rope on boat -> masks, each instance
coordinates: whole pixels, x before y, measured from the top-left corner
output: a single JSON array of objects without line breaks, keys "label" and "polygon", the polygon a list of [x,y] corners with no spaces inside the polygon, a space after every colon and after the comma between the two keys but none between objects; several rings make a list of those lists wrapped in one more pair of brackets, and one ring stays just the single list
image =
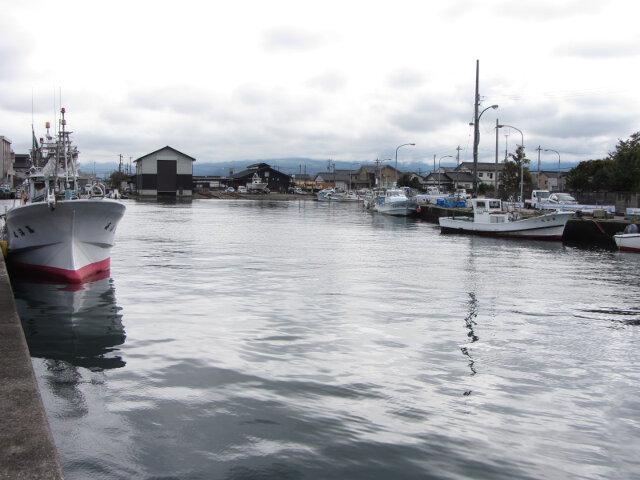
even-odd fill
[{"label": "rope on boat", "polygon": [[604,229],[602,227],[597,220],[593,219],[592,218],[592,222],[595,224],[602,234],[607,235],[608,235]]}]

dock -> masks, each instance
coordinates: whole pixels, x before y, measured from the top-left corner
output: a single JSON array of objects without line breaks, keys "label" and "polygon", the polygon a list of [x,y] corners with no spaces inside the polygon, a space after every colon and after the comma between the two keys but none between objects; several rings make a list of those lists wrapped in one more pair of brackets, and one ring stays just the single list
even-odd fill
[{"label": "dock", "polygon": [[58,480],[64,477],[36,380],[27,344],[16,308],[14,298],[3,255],[0,255],[0,410],[2,414],[0,422],[0,479],[15,480],[27,479]]}]

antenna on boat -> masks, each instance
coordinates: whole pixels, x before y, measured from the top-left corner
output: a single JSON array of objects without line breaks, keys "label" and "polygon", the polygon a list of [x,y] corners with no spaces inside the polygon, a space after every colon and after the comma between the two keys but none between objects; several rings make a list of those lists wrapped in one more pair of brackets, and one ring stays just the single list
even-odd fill
[{"label": "antenna on boat", "polygon": [[55,87],[54,86],[53,93],[53,111],[54,117],[53,115],[54,125],[54,136],[58,135],[57,134],[57,124],[56,120],[57,116],[56,99]]}]

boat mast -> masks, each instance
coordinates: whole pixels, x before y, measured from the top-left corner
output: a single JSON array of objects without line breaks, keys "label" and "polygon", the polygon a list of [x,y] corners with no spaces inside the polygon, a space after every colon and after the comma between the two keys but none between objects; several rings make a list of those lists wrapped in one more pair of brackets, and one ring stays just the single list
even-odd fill
[{"label": "boat mast", "polygon": [[67,156],[67,150],[68,134],[65,129],[66,125],[66,120],[64,116],[65,114],[65,109],[63,106],[60,111],[61,113],[61,123],[62,131],[61,135],[62,143],[62,147],[63,151],[62,152],[64,160],[65,185],[65,189],[69,189],[68,163]]}]

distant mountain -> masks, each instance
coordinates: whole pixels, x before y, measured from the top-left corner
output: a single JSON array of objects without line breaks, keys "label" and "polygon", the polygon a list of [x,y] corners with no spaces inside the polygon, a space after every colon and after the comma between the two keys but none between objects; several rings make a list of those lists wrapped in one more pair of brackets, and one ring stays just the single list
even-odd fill
[{"label": "distant mountain", "polygon": [[[81,160],[79,167],[79,172],[87,174],[96,174],[100,178],[105,178],[109,177],[112,172],[117,171],[119,166],[118,162],[82,162]],[[126,172],[129,167],[123,164],[123,168]],[[135,166],[131,167],[132,172],[135,172]]]},{"label": "distant mountain", "polygon": [[[235,173],[245,170],[249,165],[260,163],[267,163],[273,168],[290,175],[303,173],[313,176],[318,173],[327,172],[329,162],[325,160],[292,157],[290,158],[247,160],[219,163],[202,163],[195,161],[194,166],[194,176],[228,176],[231,169]],[[103,162],[101,163],[81,163],[80,171],[84,173],[95,173],[98,177],[107,178],[114,171],[118,170],[118,162]],[[433,165],[428,162],[399,163],[398,169],[402,171],[409,171],[425,175],[433,171]],[[331,160],[331,169],[344,170],[357,170],[363,165],[373,165],[375,162],[345,162]],[[541,162],[541,169],[547,171],[557,171],[557,162]],[[562,171],[566,172],[577,164],[562,164]],[[532,161],[529,167],[531,171],[537,170],[537,161]],[[123,164],[123,168],[126,172],[129,166]],[[454,166],[452,162],[441,166]],[[131,168],[135,174],[135,164]],[[392,164],[390,161],[382,164]]]},{"label": "distant mountain", "polygon": [[[194,163],[194,176],[228,176],[231,168],[236,173],[244,170],[250,165],[258,163],[267,163],[273,168],[290,175],[295,174],[308,174],[313,176],[318,173],[327,172],[329,164],[327,160],[321,160],[305,158],[284,158],[280,159],[268,159],[237,161],[226,163]],[[428,162],[399,163],[397,168],[401,171],[409,171],[425,175],[433,171],[433,165]],[[353,162],[331,161],[331,169],[344,170],[357,170],[363,165],[374,165],[376,162]],[[547,171],[557,171],[557,162],[541,162],[541,169]],[[562,164],[562,170],[564,173],[576,165]],[[528,166],[531,171],[538,170],[537,162],[533,162]],[[455,166],[455,163],[447,164],[441,166]],[[392,165],[392,162],[383,162],[382,164]]]},{"label": "distant mountain", "polygon": [[[231,168],[235,173],[245,170],[248,166],[259,163],[265,163],[277,170],[290,175],[295,174],[305,174],[314,175],[319,172],[326,172],[329,164],[327,160],[321,160],[295,157],[297,158],[262,159],[237,161],[222,163],[194,163],[194,175],[198,176],[207,175],[229,175]],[[358,162],[337,162],[331,161],[331,168],[342,169],[358,169],[362,164]]]}]

